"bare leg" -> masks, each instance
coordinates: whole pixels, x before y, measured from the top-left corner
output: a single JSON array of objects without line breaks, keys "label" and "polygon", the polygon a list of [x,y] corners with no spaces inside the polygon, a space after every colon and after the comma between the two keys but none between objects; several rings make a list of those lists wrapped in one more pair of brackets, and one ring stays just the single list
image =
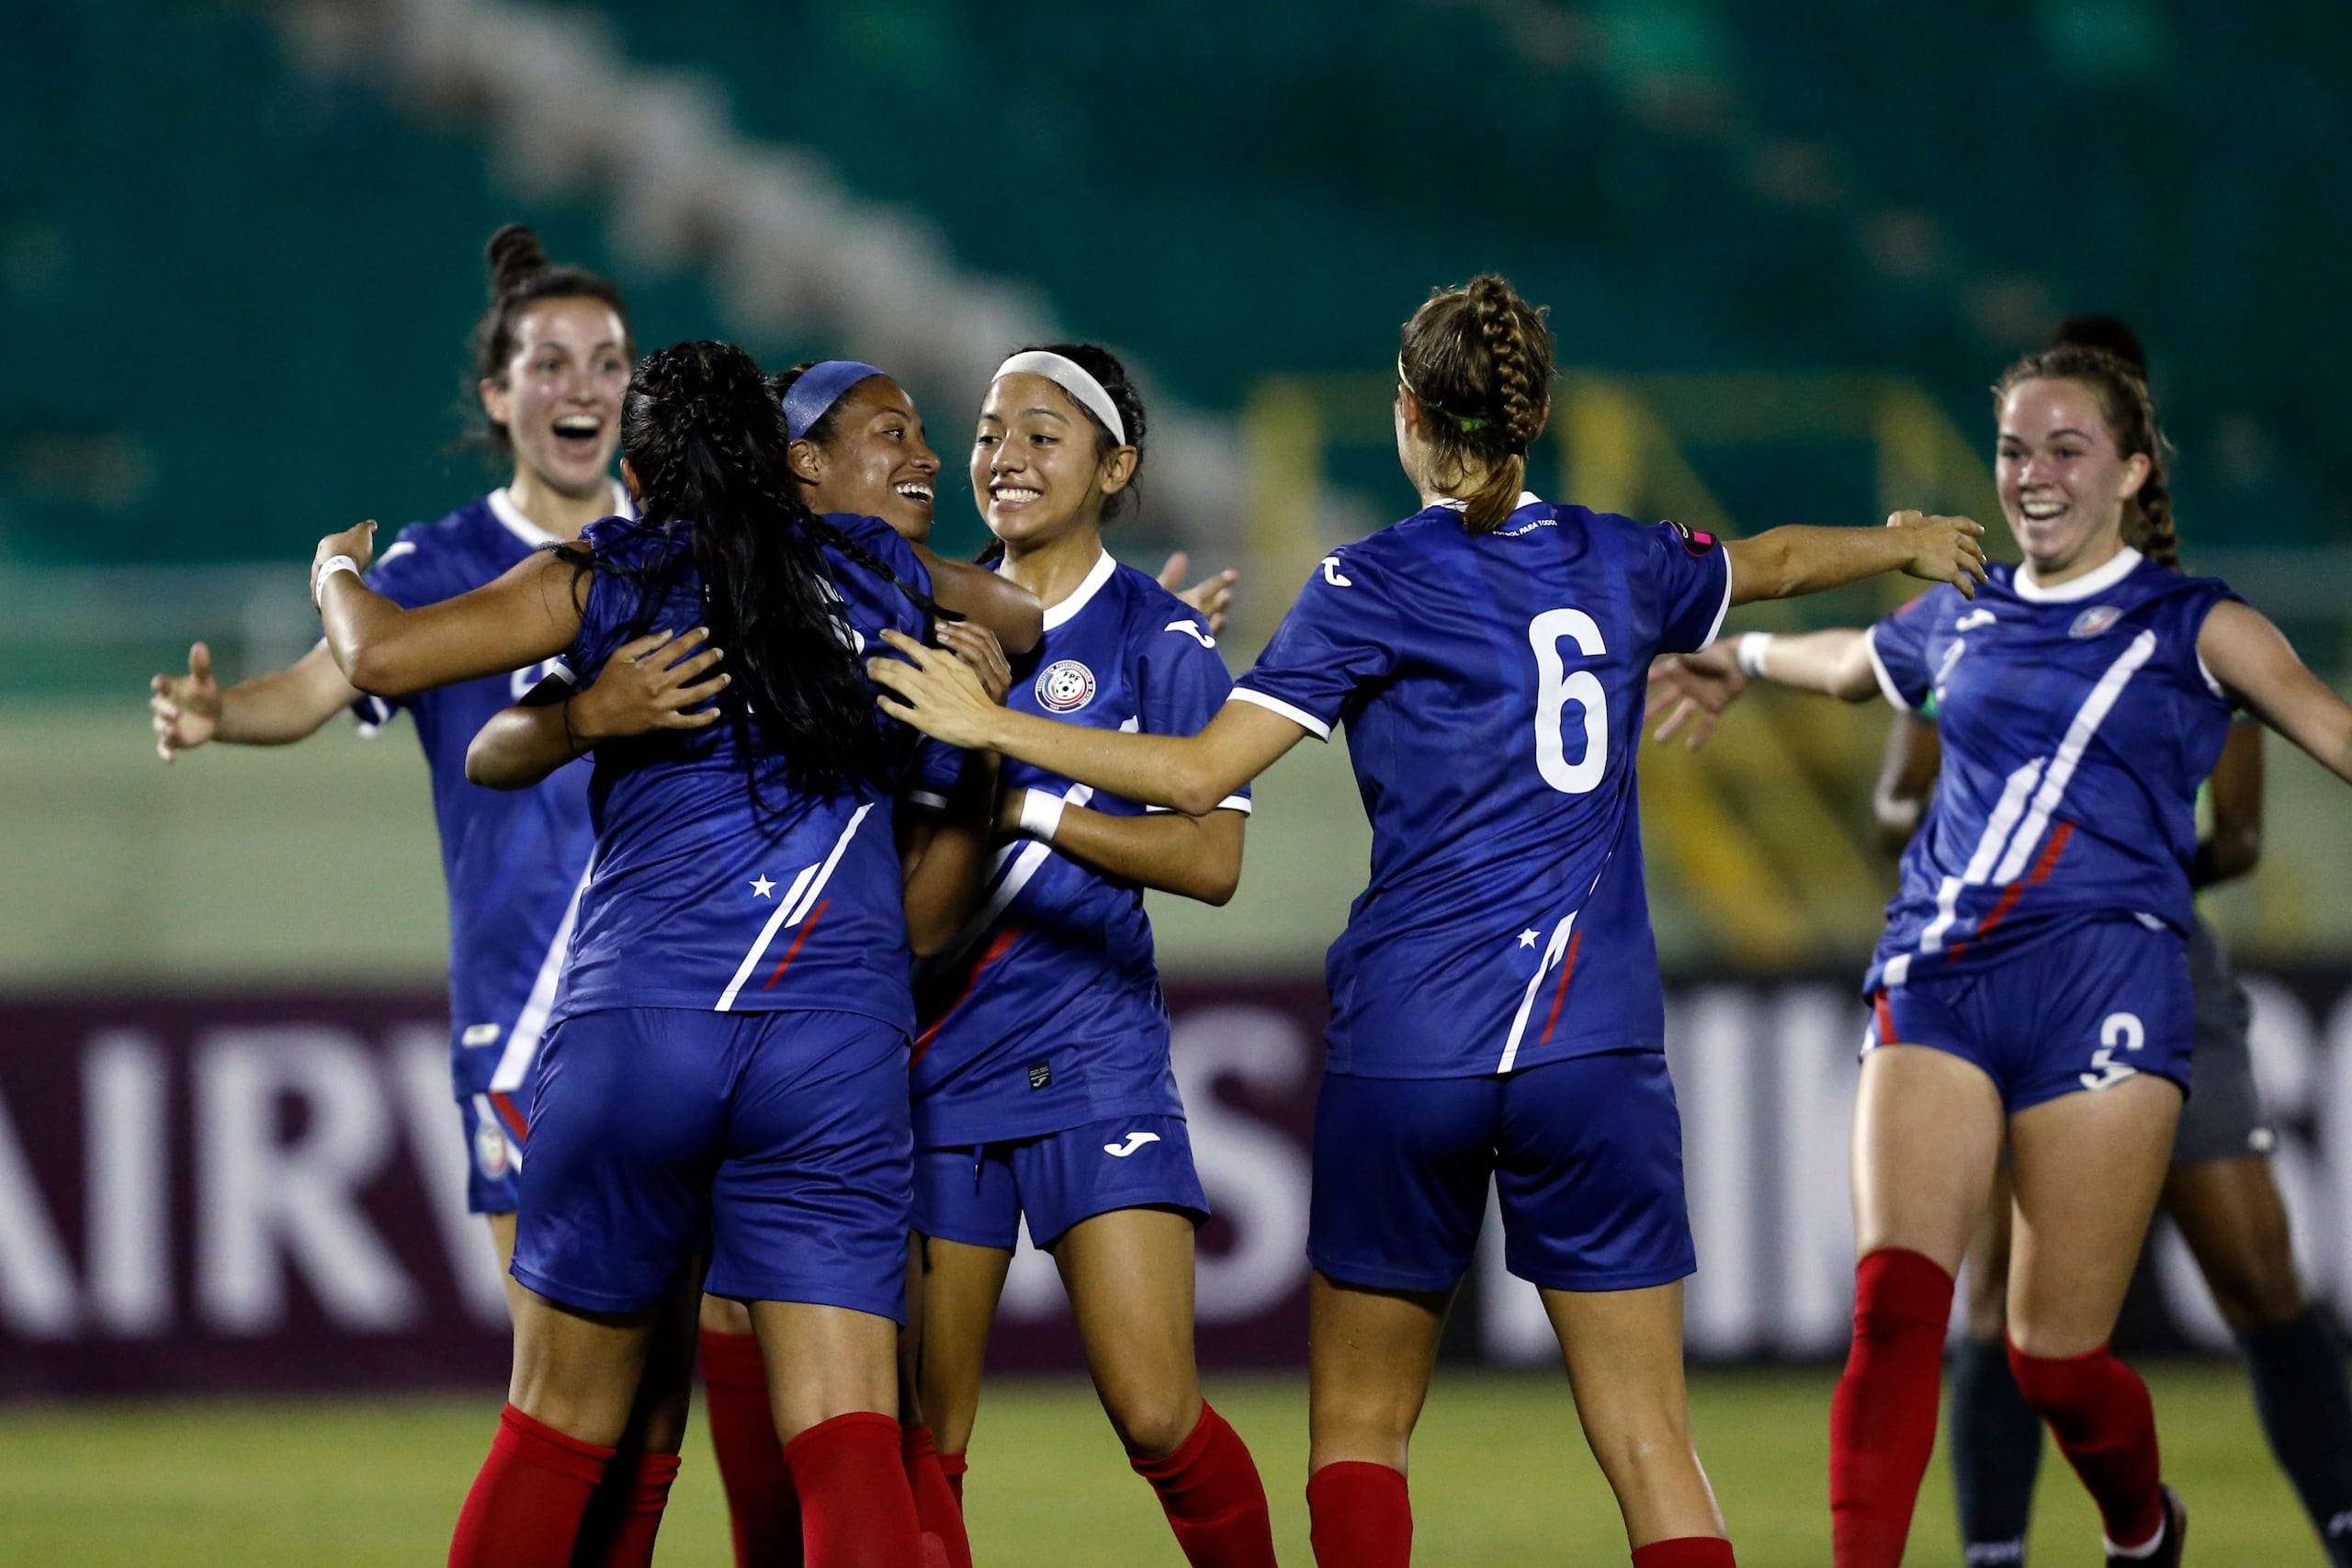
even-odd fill
[{"label": "bare leg", "polygon": [[2250,1156],[2171,1167],[2163,1188],[2162,1201],[2195,1258],[2226,1324],[2240,1334],[2289,1323],[2302,1314],[2307,1303],[2296,1269],[2287,1213],[2267,1157]]},{"label": "bare leg", "polygon": [[582,1442],[616,1448],[627,1428],[660,1316],[656,1310],[628,1314],[586,1314],[521,1288],[514,1333],[514,1359],[508,1402],[536,1420]]},{"label": "bare leg", "polygon": [[1310,1283],[1310,1474],[1332,1464],[1348,1461],[1374,1463],[1407,1474],[1410,1438],[1423,1406],[1451,1292],[1385,1292],[1340,1284],[1316,1271]]},{"label": "bare leg", "polygon": [[1677,1538],[1725,1537],[1724,1526],[1690,1439],[1682,1356],[1682,1284],[1679,1282],[1639,1290],[1584,1292],[1544,1290],[1541,1295],[1564,1352],[1579,1420],[1589,1446],[1616,1495],[1632,1548]]},{"label": "bare leg", "polygon": [[933,1237],[924,1241],[923,1328],[920,1348],[921,1377],[919,1393],[922,1413],[942,1454],[961,1454],[967,1448],[976,1420],[987,1349],[994,1317],[1012,1257],[1011,1249],[976,1247]]},{"label": "bare leg", "polygon": [[521,1298],[526,1290],[512,1275],[511,1270],[516,1238],[517,1216],[513,1211],[485,1214],[505,1290],[511,1322],[518,1320]]},{"label": "bare leg", "polygon": [[1132,1208],[1094,1216],[1075,1226],[1057,1242],[1054,1257],[1072,1304],[1089,1369],[1106,1413],[1130,1457],[1157,1458],[1173,1451],[1191,1432],[1201,1414],[1202,1400],[1193,1349],[1194,1226],[1181,1213]]},{"label": "bare leg", "polygon": [[1889,1247],[1919,1253],[1951,1274],[1957,1272],[1984,1210],[2003,1138],[2001,1100],[1989,1077],[1962,1057],[1926,1046],[1881,1045],[1863,1057],[1853,1132],[1852,1189],[1858,1258]]}]

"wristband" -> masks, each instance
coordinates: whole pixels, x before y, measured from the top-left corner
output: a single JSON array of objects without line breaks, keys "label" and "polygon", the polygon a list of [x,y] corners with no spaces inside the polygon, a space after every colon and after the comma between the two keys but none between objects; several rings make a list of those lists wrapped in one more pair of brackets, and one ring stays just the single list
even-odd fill
[{"label": "wristband", "polygon": [[1025,836],[1049,844],[1054,839],[1067,805],[1063,796],[1040,789],[1025,789],[1020,817],[1020,829]]},{"label": "wristband", "polygon": [[1758,631],[1741,634],[1735,646],[1735,661],[1741,673],[1751,678],[1766,678],[1764,663],[1769,649],[1775,638],[1775,634]]},{"label": "wristband", "polygon": [[347,554],[338,554],[321,563],[314,572],[311,595],[314,608],[318,607],[323,584],[329,577],[339,571],[348,571],[356,576],[361,576],[360,569],[355,559]]}]

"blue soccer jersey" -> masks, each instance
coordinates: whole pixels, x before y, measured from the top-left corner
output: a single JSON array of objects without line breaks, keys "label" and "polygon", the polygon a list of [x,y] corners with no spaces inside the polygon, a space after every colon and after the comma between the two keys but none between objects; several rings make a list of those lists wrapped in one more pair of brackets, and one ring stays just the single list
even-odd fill
[{"label": "blue soccer jersey", "polygon": [[1730,601],[1729,558],[1713,536],[1525,496],[1496,533],[1468,534],[1454,505],[1442,502],[1325,558],[1234,698],[1267,706],[1322,739],[1341,723],[1374,838],[1371,876],[1329,959],[1330,1071],[1366,1077],[1437,1077],[1490,1074],[1600,1051],[1662,1048],[1663,1006],[1643,879],[1635,767],[1648,664],[1658,652],[1698,650],[1715,637]]},{"label": "blue soccer jersey", "polygon": [[[459,1100],[497,1094],[501,1115],[519,1119],[529,1100],[523,1089],[549,1012],[592,840],[587,801],[589,769],[584,761],[567,765],[527,790],[503,792],[474,785],[465,778],[466,750],[480,728],[553,670],[547,664],[389,699],[364,695],[355,706],[365,725],[379,726],[404,710],[414,722],[429,767],[449,904],[452,1043],[455,1090]],[[407,609],[434,604],[482,587],[555,538],[519,512],[503,489],[468,504],[435,524],[411,525],[379,557],[366,579],[372,589]]]},{"label": "blue soccer jersey", "polygon": [[[771,768],[753,795],[740,727],[727,720],[693,731],[660,731],[599,746],[589,795],[597,842],[555,1010],[559,1018],[616,1007],[670,1007],[732,1012],[825,1010],[864,1014],[911,1032],[913,1021],[901,883],[888,789],[855,781],[831,797],[797,791]],[[683,520],[662,528],[615,517],[592,525],[582,536],[597,558],[571,660],[574,669],[598,669],[621,643],[653,629],[688,627],[703,621],[702,585],[690,561],[694,524]],[[842,637],[863,652],[886,628],[924,637],[925,614],[904,591],[830,546],[825,557],[840,597]],[[899,535],[876,519],[836,514],[828,520],[908,587],[927,594],[930,575]],[[905,731],[876,710],[873,722]]]},{"label": "blue soccer jersey", "polygon": [[[915,1045],[914,1101],[918,1144],[935,1146],[1029,1137],[1124,1114],[1182,1114],[1182,1105],[1169,1063],[1170,1023],[1158,979],[1142,890],[1035,841],[1019,839],[996,854],[980,910],[921,979],[922,1026]],[[1233,685],[1201,616],[1148,576],[1104,554],[1076,592],[1046,613],[1041,648],[1018,664],[1009,706],[1068,723],[1154,734],[1193,735],[1221,708]],[[1133,817],[1145,809],[1021,761],[1005,762],[1003,786],[1045,791],[1098,812]],[[961,753],[926,754],[933,775],[925,803],[938,805]],[[1247,812],[1246,791],[1222,804]]]},{"label": "blue soccer jersey", "polygon": [[2192,919],[2188,868],[2195,850],[2195,794],[2218,760],[2233,708],[2198,656],[2197,638],[2212,606],[2233,594],[2217,580],[2188,578],[2127,549],[2094,572],[2047,589],[1998,564],[1973,601],[1941,585],[1871,629],[1868,649],[1887,700],[1909,711],[1933,699],[1943,748],[1941,771],[1925,818],[1901,860],[1901,884],[1865,985],[1867,991],[1990,961],[2059,927],[2102,916],[2155,921],[2185,933]]}]

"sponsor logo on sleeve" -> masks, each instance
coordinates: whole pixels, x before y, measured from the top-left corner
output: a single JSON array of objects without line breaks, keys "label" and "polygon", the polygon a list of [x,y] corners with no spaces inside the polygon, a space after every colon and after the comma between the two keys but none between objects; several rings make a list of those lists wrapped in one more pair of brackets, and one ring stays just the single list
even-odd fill
[{"label": "sponsor logo on sleeve", "polygon": [[1720,541],[1713,534],[1693,529],[1677,520],[1667,519],[1668,524],[1676,530],[1687,553],[1696,557],[1703,557],[1716,547]]}]

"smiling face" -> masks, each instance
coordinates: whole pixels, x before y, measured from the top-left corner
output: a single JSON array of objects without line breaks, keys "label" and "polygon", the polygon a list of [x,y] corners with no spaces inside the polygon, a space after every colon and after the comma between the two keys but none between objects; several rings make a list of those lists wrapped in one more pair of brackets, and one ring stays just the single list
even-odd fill
[{"label": "smiling face", "polygon": [[2018,382],[2003,399],[1999,415],[1996,468],[1996,489],[2012,532],[2038,575],[2060,571],[2088,557],[2102,558],[2120,542],[2124,506],[2146,480],[2152,466],[2147,455],[2119,452],[2096,389],[2081,381],[2038,377]]},{"label": "smiling face", "polygon": [[1103,454],[1101,428],[1058,384],[1041,375],[1015,374],[999,378],[989,388],[979,420],[970,457],[970,481],[983,517],[993,533],[1010,547],[1035,547],[1066,536],[1078,528],[1098,528],[1106,499],[1125,488],[1135,469],[1136,448],[1123,446]]},{"label": "smiling face", "polygon": [[844,513],[878,517],[910,542],[924,543],[933,525],[939,457],[927,444],[911,398],[889,377],[868,377],[845,392],[830,412],[823,445],[805,439],[793,442],[790,460],[795,472],[808,487],[807,503],[817,513]]},{"label": "smiling face", "polygon": [[514,321],[514,350],[497,376],[481,381],[479,391],[487,418],[507,433],[517,466],[557,492],[576,499],[589,499],[604,488],[618,440],[621,401],[629,376],[626,328],[609,305],[589,297],[568,297],[538,300],[523,310]]}]

